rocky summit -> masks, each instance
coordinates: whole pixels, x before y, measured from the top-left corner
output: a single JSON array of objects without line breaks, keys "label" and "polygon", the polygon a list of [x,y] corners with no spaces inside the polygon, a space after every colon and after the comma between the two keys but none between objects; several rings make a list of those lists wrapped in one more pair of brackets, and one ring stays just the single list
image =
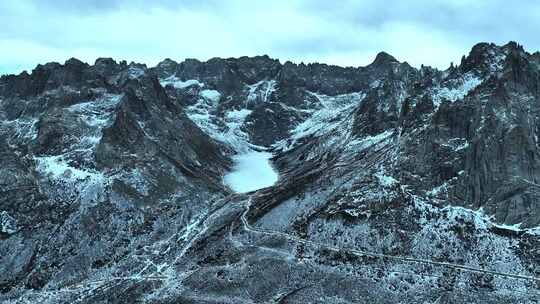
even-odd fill
[{"label": "rocky summit", "polygon": [[425,66],[418,69],[381,51],[369,66],[347,68],[323,64],[283,63],[265,56],[176,62],[168,58],[154,67],[101,57],[92,65],[77,60],[39,65],[31,72],[0,77],[0,303],[540,303],[540,53],[529,53],[513,41],[504,46],[480,42],[458,63],[443,71]]}]

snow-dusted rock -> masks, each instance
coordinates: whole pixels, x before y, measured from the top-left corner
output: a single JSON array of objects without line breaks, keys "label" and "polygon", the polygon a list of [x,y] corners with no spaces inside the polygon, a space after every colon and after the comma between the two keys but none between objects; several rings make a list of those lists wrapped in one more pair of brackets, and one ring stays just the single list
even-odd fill
[{"label": "snow-dusted rock", "polygon": [[3,212],[0,212],[0,232],[9,235],[13,234],[18,231],[17,226],[17,221],[5,211],[1,211]]}]

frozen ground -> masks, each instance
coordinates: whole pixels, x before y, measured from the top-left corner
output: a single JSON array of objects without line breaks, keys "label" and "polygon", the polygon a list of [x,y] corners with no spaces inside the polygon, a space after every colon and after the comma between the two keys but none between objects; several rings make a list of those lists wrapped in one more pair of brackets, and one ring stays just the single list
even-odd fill
[{"label": "frozen ground", "polygon": [[278,175],[272,166],[270,160],[273,154],[266,152],[251,151],[246,153],[237,155],[233,158],[235,162],[234,168],[224,178],[224,183],[236,192],[243,193],[252,191],[271,186],[278,180]]}]

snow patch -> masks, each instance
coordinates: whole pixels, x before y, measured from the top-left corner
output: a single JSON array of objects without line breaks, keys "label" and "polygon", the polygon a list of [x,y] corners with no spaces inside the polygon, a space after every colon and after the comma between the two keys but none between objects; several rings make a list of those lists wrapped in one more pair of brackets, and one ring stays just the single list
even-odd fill
[{"label": "snow patch", "polygon": [[72,151],[79,154],[93,152],[102,137],[102,132],[103,128],[110,126],[114,114],[114,110],[120,102],[123,96],[122,94],[106,94],[95,100],[76,104],[69,107],[65,110],[77,115],[78,119],[83,122],[85,126],[85,134],[81,137],[79,142],[72,147]]},{"label": "snow patch", "polygon": [[448,185],[446,182],[434,188],[431,190],[426,192],[427,195],[432,197],[436,197],[440,194],[442,193],[446,193],[448,190]]},{"label": "snow patch", "polygon": [[80,103],[71,106],[67,108],[68,111],[78,115],[88,126],[93,127],[102,128],[108,126],[113,111],[120,101],[123,95],[119,94],[105,94],[96,100]]},{"label": "snow patch", "polygon": [[126,173],[125,175],[116,177],[117,179],[122,181],[126,184],[130,186],[134,189],[140,194],[144,196],[148,196],[153,185],[146,179],[144,174],[141,168],[135,168]]},{"label": "snow patch", "polygon": [[12,234],[16,232],[17,232],[17,221],[10,215],[5,211],[0,212],[0,232],[7,234]]},{"label": "snow patch", "polygon": [[63,155],[59,155],[55,156],[49,156],[35,157],[37,164],[36,169],[45,176],[49,177],[53,179],[59,179],[67,181],[85,180],[88,179],[95,181],[103,181],[104,177],[101,173],[93,170],[85,170],[76,168],[72,166],[64,159]]},{"label": "snow patch", "polygon": [[203,90],[200,92],[200,96],[215,103],[218,103],[221,98],[221,94],[217,91],[216,90],[212,90],[206,89],[208,90]]},{"label": "snow patch", "polygon": [[177,89],[183,89],[194,86],[203,87],[204,87],[204,84],[195,79],[192,79],[183,81],[173,75],[167,78],[163,79],[160,80],[160,84],[164,87],[168,85],[170,85]]},{"label": "snow patch", "polygon": [[504,61],[505,61],[507,57],[507,53],[506,51],[502,51],[502,52],[498,49],[489,49],[488,54],[488,58],[490,58],[489,63],[489,69],[492,73],[501,71],[504,67]]},{"label": "snow patch", "polygon": [[254,102],[259,101],[264,102],[268,102],[271,95],[276,89],[276,80],[263,80],[251,85],[247,86],[248,93],[247,98],[247,102]]},{"label": "snow patch", "polygon": [[493,226],[502,229],[509,230],[518,232],[524,230],[520,228],[522,224],[523,223],[519,223],[517,224],[512,225],[500,224],[493,224]]},{"label": "snow patch", "polygon": [[375,175],[377,178],[380,184],[384,187],[391,187],[395,185],[398,181],[394,178],[391,176],[385,175],[384,172],[378,171]]},{"label": "snow patch", "polygon": [[35,118],[20,118],[10,121],[6,121],[2,124],[9,128],[12,128],[15,136],[16,137],[21,139],[34,140],[37,138],[37,124],[39,120]]},{"label": "snow patch", "polygon": [[540,236],[540,227],[536,227],[536,228],[527,229],[526,232],[527,233],[531,235]]},{"label": "snow patch", "polygon": [[381,81],[377,79],[377,80],[372,81],[369,85],[371,89],[378,88],[380,86],[381,82]]},{"label": "snow patch", "polygon": [[357,151],[360,151],[370,147],[379,143],[385,140],[393,134],[395,132],[392,130],[387,130],[383,132],[376,135],[364,137],[365,138],[357,139],[352,141],[348,144],[348,148],[352,150],[353,149]]},{"label": "snow patch", "polygon": [[[228,145],[238,153],[245,153],[251,150],[252,144],[249,143],[249,137],[247,133],[242,130],[245,119],[250,115],[252,111],[247,109],[233,110],[226,113],[222,119],[215,115],[217,105],[220,95],[217,91],[210,90],[205,90],[200,93],[206,92],[206,98],[200,98],[196,104],[188,107],[186,111],[187,116],[208,135],[214,139],[224,143]],[[209,91],[217,92],[215,93],[209,93]]]},{"label": "snow patch", "polygon": [[450,88],[448,87],[438,87],[433,90],[432,94],[432,98],[435,106],[437,107],[441,104],[443,100],[447,100],[453,102],[463,99],[470,91],[474,90],[477,86],[481,84],[482,81],[483,80],[471,74],[466,74],[462,79],[454,81],[458,83],[449,83]]},{"label": "snow patch", "polygon": [[278,142],[274,146],[279,149],[286,151],[291,149],[304,138],[312,136],[322,136],[334,133],[335,139],[340,138],[349,133],[351,114],[351,110],[360,104],[366,95],[363,93],[358,92],[334,96],[330,96],[314,93],[310,93],[320,101],[320,108],[312,112],[311,116],[303,122],[296,126],[290,133],[291,135],[289,139]]},{"label": "snow patch", "polygon": [[233,110],[227,113],[226,116],[227,120],[231,121],[232,122],[243,122],[248,115],[252,113],[252,111],[247,109],[243,109],[239,110]]},{"label": "snow patch", "polygon": [[63,198],[76,196],[82,207],[85,206],[93,205],[102,201],[105,199],[105,190],[111,180],[102,173],[92,169],[80,168],[76,168],[69,162],[67,157],[63,155],[51,156],[34,157],[36,164],[36,171],[44,178],[51,182],[51,188],[46,190],[51,195],[59,195]]},{"label": "snow patch", "polygon": [[145,70],[141,68],[137,67],[129,67],[127,72],[130,79],[137,79],[144,75],[145,74]]},{"label": "snow patch", "polygon": [[252,151],[247,153],[234,156],[233,159],[235,163],[233,170],[224,176],[224,183],[236,192],[243,193],[253,191],[274,185],[278,179],[278,175],[272,166],[270,159],[273,154],[266,152]]}]

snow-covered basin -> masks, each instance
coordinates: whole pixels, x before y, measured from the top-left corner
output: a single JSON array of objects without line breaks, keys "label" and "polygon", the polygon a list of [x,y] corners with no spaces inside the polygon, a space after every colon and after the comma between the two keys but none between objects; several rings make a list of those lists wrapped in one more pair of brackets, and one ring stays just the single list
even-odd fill
[{"label": "snow-covered basin", "polygon": [[245,193],[274,185],[278,179],[278,174],[272,166],[270,159],[273,155],[271,153],[262,151],[250,151],[243,154],[239,154],[233,157],[235,164],[231,171],[224,176],[224,183],[237,193]]}]

